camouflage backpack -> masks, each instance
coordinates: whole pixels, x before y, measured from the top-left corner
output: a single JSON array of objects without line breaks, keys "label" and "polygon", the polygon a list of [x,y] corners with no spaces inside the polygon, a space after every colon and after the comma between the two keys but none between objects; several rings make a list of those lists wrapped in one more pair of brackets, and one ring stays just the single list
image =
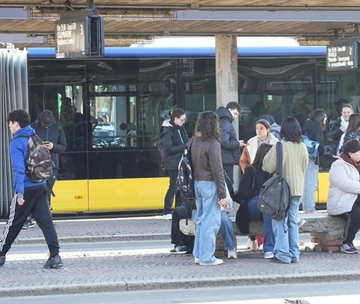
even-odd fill
[{"label": "camouflage backpack", "polygon": [[54,164],[51,159],[49,151],[43,142],[38,135],[34,134],[33,136],[19,136],[29,138],[28,145],[28,152],[26,158],[26,170],[30,177],[32,181],[36,182],[40,182],[45,181],[51,177]]}]

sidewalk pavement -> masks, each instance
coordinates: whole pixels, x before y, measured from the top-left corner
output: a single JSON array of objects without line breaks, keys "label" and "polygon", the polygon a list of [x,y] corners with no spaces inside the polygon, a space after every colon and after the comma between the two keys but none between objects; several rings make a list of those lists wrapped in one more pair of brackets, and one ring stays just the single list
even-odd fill
[{"label": "sidewalk pavement", "polygon": [[[0,296],[20,296],[96,292],[127,291],[161,289],[190,288],[271,284],[308,283],[354,280],[360,280],[360,256],[341,253],[311,252],[302,251],[300,263],[286,265],[264,260],[262,252],[252,252],[238,245],[238,259],[232,260],[224,259],[224,264],[216,266],[199,266],[194,263],[192,254],[170,253],[170,221],[165,221],[159,216],[131,218],[56,220],[60,244],[66,242],[87,242],[149,240],[169,239],[169,249],[126,250],[120,251],[105,251],[100,247],[97,251],[85,252],[60,252],[65,267],[58,269],[44,269],[43,264],[47,260],[45,243],[40,230],[37,226],[28,230],[22,230],[14,245],[44,243],[44,251],[36,254],[13,254],[9,251],[5,265],[1,267]],[[1,230],[5,222],[0,222]]]}]

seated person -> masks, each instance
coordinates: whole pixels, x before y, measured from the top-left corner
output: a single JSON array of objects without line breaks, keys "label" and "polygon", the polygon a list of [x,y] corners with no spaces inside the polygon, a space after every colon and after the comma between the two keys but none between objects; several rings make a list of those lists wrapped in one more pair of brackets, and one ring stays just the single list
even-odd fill
[{"label": "seated person", "polygon": [[[175,244],[173,249],[169,252],[184,252],[191,253],[193,248],[194,240],[195,236],[188,236],[182,233],[179,227],[180,220],[186,218],[186,207],[184,205],[176,207],[173,211],[172,216],[171,243]],[[228,259],[233,259],[237,258],[237,254],[235,246],[234,238],[234,234],[232,220],[230,219],[225,209],[221,213],[221,224],[219,232],[224,239],[224,248],[227,252]],[[227,175],[225,171],[224,172],[225,180],[227,185],[229,198],[226,199],[231,200],[230,195],[234,193],[231,181]],[[196,224],[197,218],[196,210],[194,210],[192,215],[192,219]],[[229,205],[231,203],[228,201]]]},{"label": "seated person", "polygon": [[329,173],[330,184],[329,188],[327,204],[327,210],[328,214],[338,216],[345,219],[344,238],[341,251],[348,254],[355,254],[359,252],[353,243],[356,234],[360,227],[360,180],[359,176],[360,168],[360,144],[358,140],[349,140],[342,147],[343,152],[340,155],[339,159],[332,163]]},{"label": "seated person", "polygon": [[257,150],[255,158],[252,164],[246,168],[243,176],[240,182],[238,190],[233,197],[234,201],[239,203],[240,205],[236,215],[236,223],[242,234],[249,234],[249,221],[253,221],[264,220],[264,240],[263,249],[265,253],[265,258],[269,259],[273,257],[275,238],[273,233],[271,219],[262,213],[257,207],[261,187],[272,175],[262,170],[262,161],[267,152],[272,148],[272,144],[263,143]]},{"label": "seated person", "polygon": [[[173,211],[172,215],[171,236],[171,243],[174,244],[174,248],[169,251],[172,252],[182,252],[191,253],[193,249],[194,236],[188,236],[182,233],[180,229],[179,224],[180,220],[186,218],[186,206],[177,206]],[[237,258],[237,254],[234,241],[234,237],[233,224],[226,211],[225,210],[221,212],[221,220],[220,233],[224,239],[224,247],[228,254],[228,259],[233,259]],[[193,213],[192,220],[196,223],[197,219],[196,210],[194,210]]]}]

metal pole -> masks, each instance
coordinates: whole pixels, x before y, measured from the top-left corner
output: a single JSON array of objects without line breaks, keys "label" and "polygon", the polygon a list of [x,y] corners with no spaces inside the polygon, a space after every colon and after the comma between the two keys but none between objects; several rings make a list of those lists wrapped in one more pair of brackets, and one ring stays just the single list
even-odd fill
[{"label": "metal pole", "polygon": [[87,5],[87,9],[94,9],[95,8],[94,1],[92,0],[87,0],[87,4],[85,5]]}]

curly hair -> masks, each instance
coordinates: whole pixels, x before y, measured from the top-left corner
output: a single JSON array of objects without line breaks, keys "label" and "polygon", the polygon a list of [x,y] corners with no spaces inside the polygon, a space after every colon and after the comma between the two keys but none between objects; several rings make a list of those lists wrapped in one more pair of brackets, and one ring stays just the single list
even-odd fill
[{"label": "curly hair", "polygon": [[21,128],[22,128],[30,124],[30,117],[28,113],[25,110],[21,109],[17,109],[19,110],[15,110],[9,113],[8,114],[7,118],[7,122],[18,122]]},{"label": "curly hair", "polygon": [[200,132],[200,136],[203,141],[205,141],[208,139],[213,137],[219,141],[221,140],[221,136],[220,123],[218,115],[214,112],[210,111],[201,112],[197,120],[195,128],[195,134]]}]

